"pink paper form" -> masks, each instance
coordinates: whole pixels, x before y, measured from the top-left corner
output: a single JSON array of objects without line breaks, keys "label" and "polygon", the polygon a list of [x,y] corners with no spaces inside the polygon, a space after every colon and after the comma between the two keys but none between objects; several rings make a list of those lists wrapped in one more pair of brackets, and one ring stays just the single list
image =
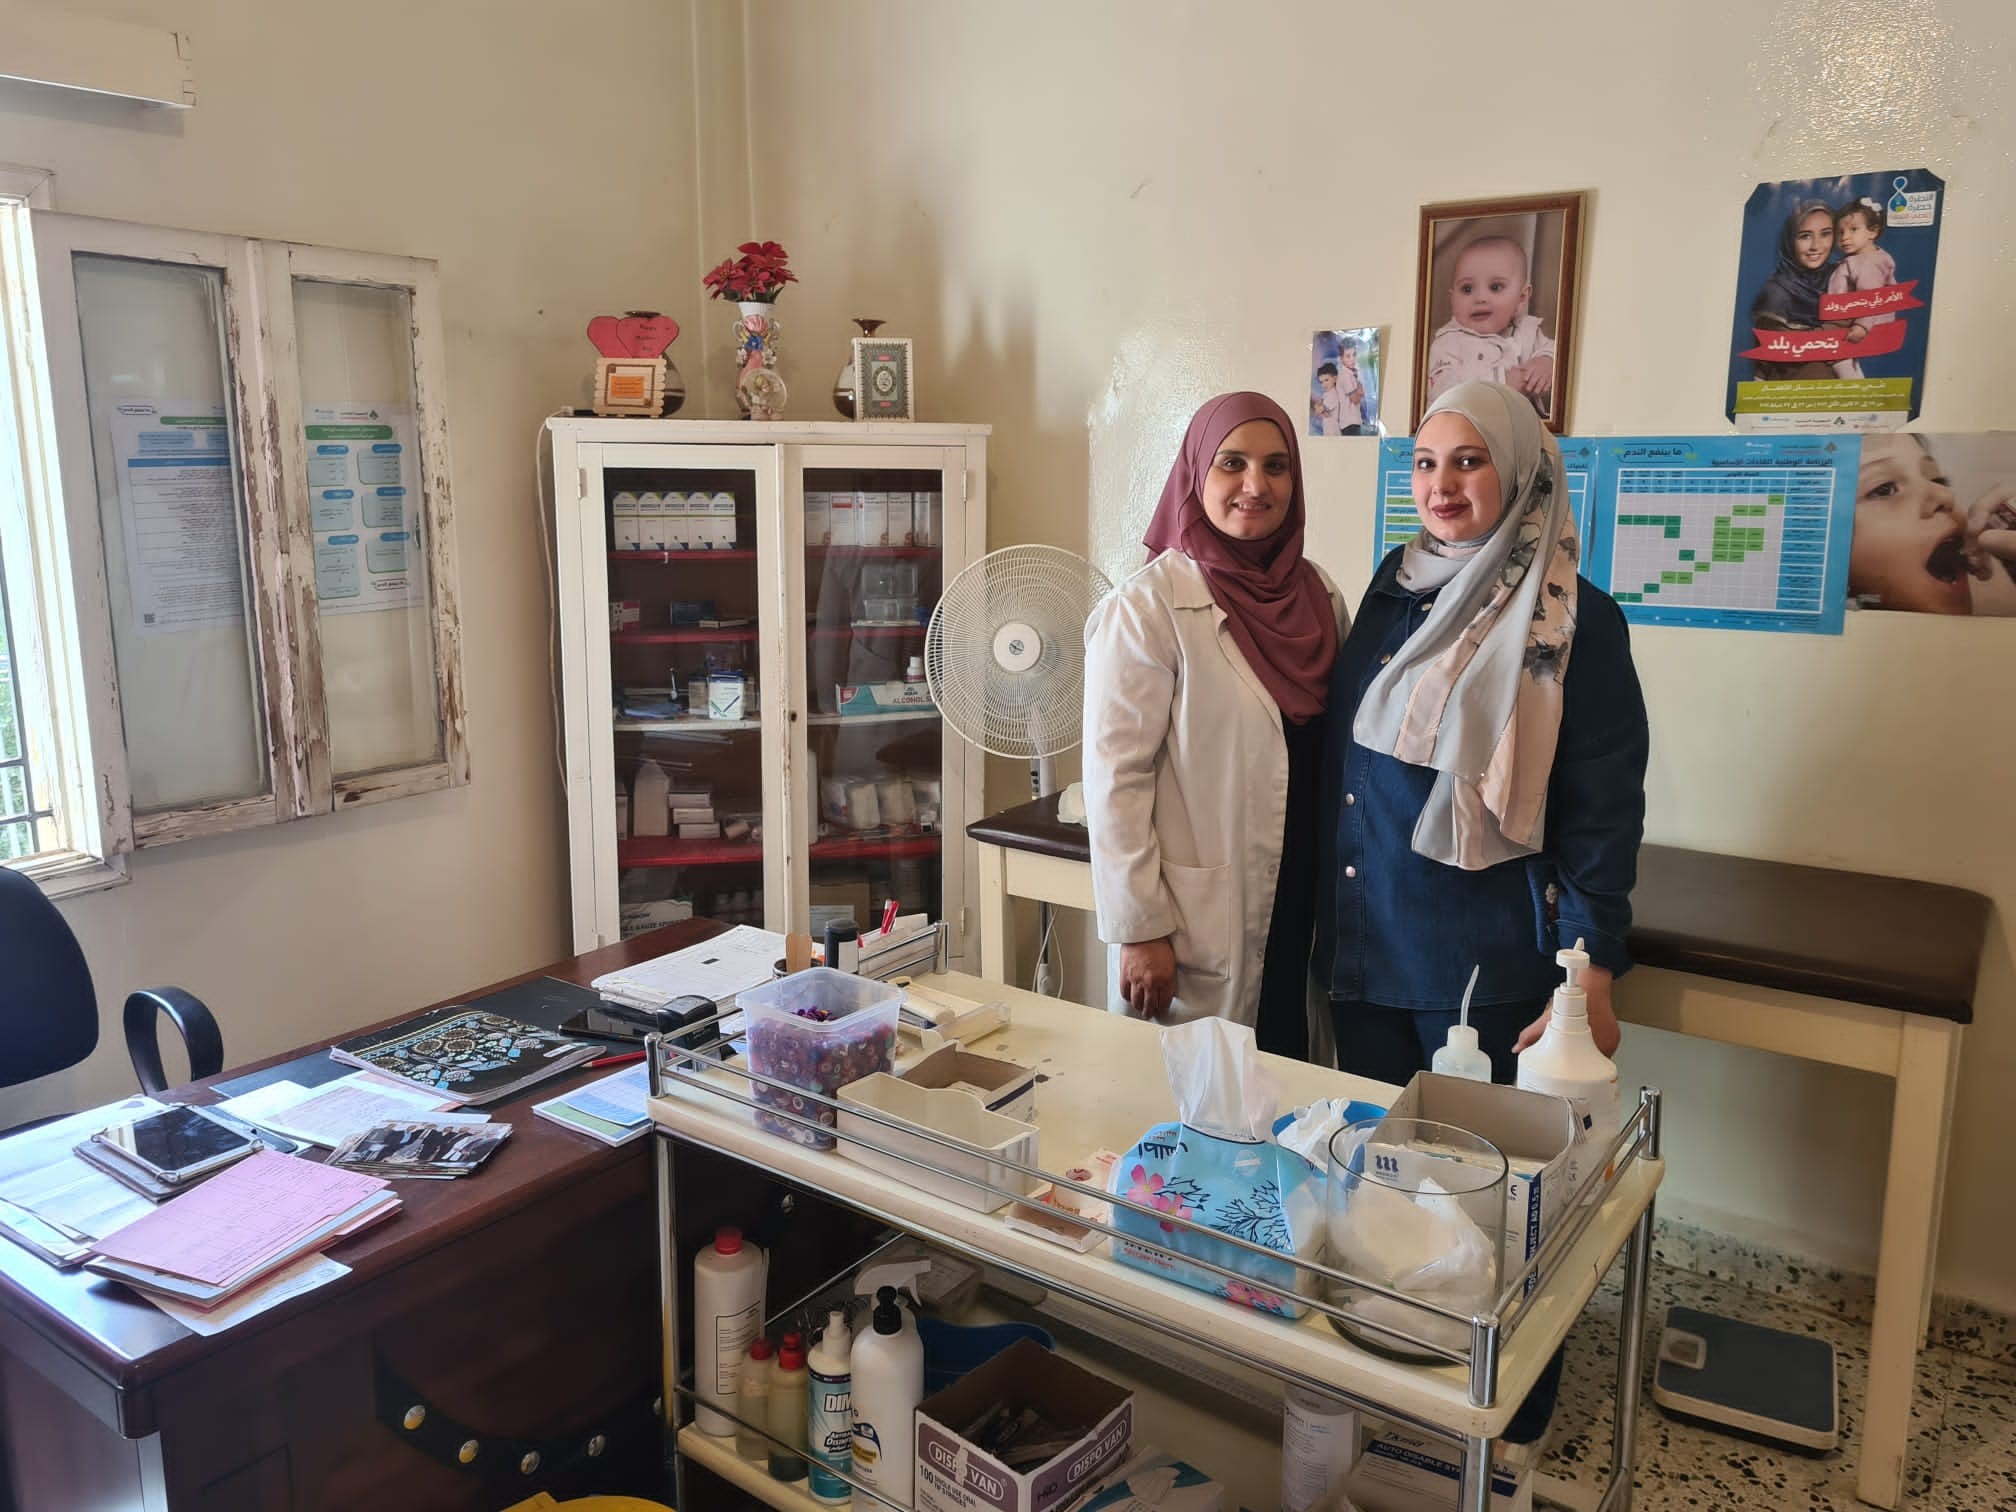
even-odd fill
[{"label": "pink paper form", "polygon": [[283,1252],[329,1220],[389,1185],[385,1179],[339,1170],[273,1151],[260,1151],[97,1242],[95,1250],[105,1256],[219,1286]]}]

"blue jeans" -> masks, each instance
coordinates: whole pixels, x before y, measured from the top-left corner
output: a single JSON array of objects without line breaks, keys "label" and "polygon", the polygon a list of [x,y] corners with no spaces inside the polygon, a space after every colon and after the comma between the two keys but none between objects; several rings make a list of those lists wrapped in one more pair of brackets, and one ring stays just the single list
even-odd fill
[{"label": "blue jeans", "polygon": [[[1400,1009],[1361,1002],[1332,999],[1331,1006],[1340,1070],[1403,1087],[1417,1071],[1428,1070],[1433,1053],[1446,1043],[1448,1029],[1458,1021],[1457,1011]],[[1470,1024],[1478,1030],[1480,1048],[1491,1058],[1494,1081],[1509,1084],[1516,1079],[1516,1059],[1511,1048],[1525,1027],[1539,1017],[1549,1000],[1478,1007],[1471,1009]],[[1555,1407],[1563,1365],[1563,1353],[1557,1350],[1502,1435],[1511,1443],[1530,1443],[1542,1437]]]}]

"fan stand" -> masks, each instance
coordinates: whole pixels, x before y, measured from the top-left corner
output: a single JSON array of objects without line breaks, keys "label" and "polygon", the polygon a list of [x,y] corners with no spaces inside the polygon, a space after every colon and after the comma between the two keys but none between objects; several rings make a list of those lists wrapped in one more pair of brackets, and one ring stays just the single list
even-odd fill
[{"label": "fan stand", "polygon": [[[1041,996],[1055,996],[1061,989],[1061,981],[1051,959],[1051,944],[1053,919],[1050,902],[1039,902],[1037,960],[1032,979],[1032,990]],[[1057,790],[1055,756],[1042,755],[1031,758],[1030,765],[1032,798],[1041,799]]]}]

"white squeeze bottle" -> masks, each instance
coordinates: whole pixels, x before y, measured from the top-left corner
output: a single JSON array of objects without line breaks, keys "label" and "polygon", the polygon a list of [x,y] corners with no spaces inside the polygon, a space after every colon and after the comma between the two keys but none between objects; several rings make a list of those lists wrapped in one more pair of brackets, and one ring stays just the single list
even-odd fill
[{"label": "white squeeze bottle", "polygon": [[855,1342],[851,1359],[853,1423],[852,1456],[856,1477],[900,1505],[911,1503],[915,1447],[914,1414],[924,1395],[924,1352],[920,1334],[898,1301],[896,1288],[885,1284],[878,1289],[870,1327]]},{"label": "white squeeze bottle", "polygon": [[1487,1082],[1492,1080],[1491,1058],[1480,1049],[1477,1030],[1468,1024],[1468,1010],[1481,967],[1474,966],[1459,1009],[1459,1023],[1449,1029],[1445,1045],[1433,1054],[1430,1068],[1433,1073]]},{"label": "white squeeze bottle", "polygon": [[809,1489],[815,1499],[829,1505],[844,1504],[851,1499],[851,1486],[833,1470],[852,1467],[851,1337],[845,1309],[835,1309],[807,1361],[808,1376],[807,1433],[810,1466]]},{"label": "white squeeze bottle", "polygon": [[[761,1330],[766,1265],[761,1250],[745,1244],[739,1228],[721,1227],[712,1244],[697,1255],[694,1264],[695,1383],[703,1402],[728,1412],[736,1409],[740,1373],[751,1344]],[[736,1432],[733,1420],[703,1404],[697,1408],[696,1423],[705,1434],[729,1438]]]},{"label": "white squeeze bottle", "polygon": [[1567,977],[1555,993],[1550,1020],[1540,1039],[1518,1057],[1517,1086],[1566,1098],[1574,1110],[1579,1132],[1569,1157],[1570,1190],[1579,1190],[1620,1127],[1619,1085],[1616,1065],[1596,1047],[1588,1025],[1586,995],[1579,978],[1591,961],[1579,939],[1575,948],[1558,951],[1557,958]]}]

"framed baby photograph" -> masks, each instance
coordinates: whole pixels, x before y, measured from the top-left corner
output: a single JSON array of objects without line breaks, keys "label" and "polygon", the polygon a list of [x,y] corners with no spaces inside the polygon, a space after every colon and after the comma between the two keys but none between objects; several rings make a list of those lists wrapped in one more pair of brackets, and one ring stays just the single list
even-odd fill
[{"label": "framed baby photograph", "polygon": [[852,342],[857,396],[854,417],[857,421],[911,421],[915,420],[912,344],[908,338],[854,337]]},{"label": "framed baby photograph", "polygon": [[1428,405],[1445,389],[1468,380],[1499,381],[1526,394],[1550,432],[1566,433],[1569,384],[1573,369],[1579,245],[1586,194],[1570,193],[1432,205],[1421,208],[1411,429],[1417,429]]}]

